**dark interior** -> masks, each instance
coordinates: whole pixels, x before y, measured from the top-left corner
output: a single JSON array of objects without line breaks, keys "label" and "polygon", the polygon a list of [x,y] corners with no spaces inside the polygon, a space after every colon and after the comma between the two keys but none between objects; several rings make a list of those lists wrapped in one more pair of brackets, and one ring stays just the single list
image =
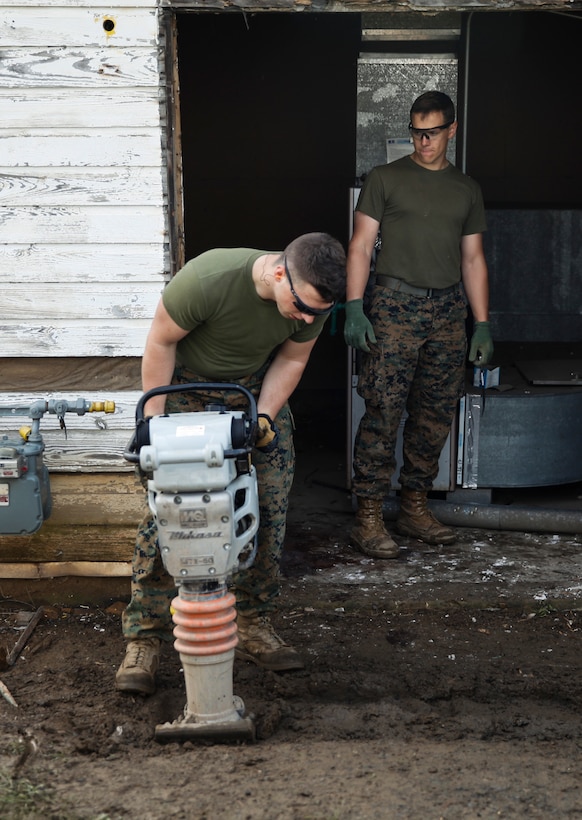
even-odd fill
[{"label": "dark interior", "polygon": [[178,39],[185,190],[186,258],[212,247],[237,245],[279,250],[298,234],[315,230],[327,231],[346,244],[348,239],[348,189],[353,183],[355,144],[356,68],[360,36],[360,15],[334,14],[244,14],[190,14],[179,16]]},{"label": "dark interior", "polygon": [[[212,247],[243,245],[278,250],[300,232],[327,230],[346,245],[349,239],[348,189],[354,184],[357,92],[356,69],[359,52],[383,47],[360,42],[362,19],[360,14],[217,13],[178,13],[178,42],[184,178],[186,259]],[[581,125],[578,56],[582,18],[561,13],[528,11],[463,14],[461,41],[430,45],[459,54],[459,114],[466,131],[466,170],[482,184],[491,227],[485,236],[492,288],[492,317],[497,342],[580,343],[582,337],[576,317],[578,296],[571,291],[580,239],[580,176],[582,161],[573,141]],[[301,387],[333,388],[345,394],[347,353],[342,334],[343,310],[334,313],[316,347]],[[426,43],[406,43],[406,52],[427,50]],[[556,294],[571,293],[567,305]]]},{"label": "dark interior", "polygon": [[469,42],[469,56],[467,122],[467,171],[480,182],[487,207],[576,208],[582,205],[580,178],[582,170],[582,155],[573,146],[570,135],[577,135],[582,127],[582,109],[580,105],[580,72],[579,57],[582,40],[582,18],[555,12],[474,13],[465,31]]},{"label": "dark interior", "polygon": [[[348,247],[348,191],[354,180],[356,89],[356,68],[360,38],[359,14],[233,14],[186,14],[178,16],[178,41],[183,149],[186,259],[212,247],[243,246],[279,250],[299,234],[316,230],[328,232]],[[316,384],[321,388],[344,387],[346,352],[337,311],[328,322],[309,363],[302,385]]]}]

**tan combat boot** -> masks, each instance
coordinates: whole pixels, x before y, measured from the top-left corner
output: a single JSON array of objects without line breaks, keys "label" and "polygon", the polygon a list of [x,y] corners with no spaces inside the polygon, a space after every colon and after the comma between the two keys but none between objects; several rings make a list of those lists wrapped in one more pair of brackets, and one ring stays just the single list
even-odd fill
[{"label": "tan combat boot", "polygon": [[400,509],[396,524],[398,532],[404,535],[416,538],[428,544],[450,544],[456,540],[456,534],[454,530],[440,523],[427,507],[427,492],[414,490],[402,487]]},{"label": "tan combat boot", "polygon": [[351,537],[362,553],[368,556],[376,558],[387,559],[398,557],[400,551],[398,546],[385,529],[382,510],[382,501],[358,497],[358,509],[356,515],[356,524],[351,533]]},{"label": "tan combat boot", "polygon": [[126,655],[116,674],[116,688],[120,691],[144,695],[154,694],[156,688],[155,675],[159,665],[160,649],[161,642],[159,638],[140,638],[129,641],[126,648]]},{"label": "tan combat boot", "polygon": [[239,644],[235,651],[236,658],[252,662],[266,669],[274,671],[283,671],[300,669],[304,668],[304,664],[296,650],[284,642],[275,632],[268,617],[264,615],[246,615],[240,612],[237,617]]}]

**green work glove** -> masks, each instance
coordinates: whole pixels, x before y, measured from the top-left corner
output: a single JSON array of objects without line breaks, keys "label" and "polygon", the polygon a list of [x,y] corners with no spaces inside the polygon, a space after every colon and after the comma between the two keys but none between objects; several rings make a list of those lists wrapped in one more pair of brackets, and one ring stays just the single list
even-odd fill
[{"label": "green work glove", "polygon": [[489,322],[476,322],[471,340],[469,355],[469,359],[475,366],[482,367],[486,366],[490,361],[492,357],[494,348],[490,332]]},{"label": "green work glove", "polygon": [[369,352],[369,348],[367,342],[375,343],[376,339],[372,325],[364,313],[362,299],[349,300],[345,305],[346,319],[344,330],[344,336],[346,343],[350,346],[365,352]]}]

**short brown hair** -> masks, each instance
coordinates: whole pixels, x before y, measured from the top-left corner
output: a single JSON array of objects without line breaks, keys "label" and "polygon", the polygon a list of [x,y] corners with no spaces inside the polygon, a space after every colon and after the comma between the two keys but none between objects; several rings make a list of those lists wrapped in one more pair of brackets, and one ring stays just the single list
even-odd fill
[{"label": "short brown hair", "polygon": [[455,121],[455,106],[451,99],[447,94],[437,91],[427,91],[418,97],[414,102],[410,111],[410,118],[414,114],[418,114],[425,115],[436,111],[443,113],[445,123]]},{"label": "short brown hair", "polygon": [[313,286],[318,292],[323,300],[327,302],[337,302],[342,300],[345,294],[346,276],[346,255],[343,247],[339,241],[327,233],[319,232],[314,232],[301,235],[292,241],[286,248],[284,252],[287,258],[292,264],[294,273],[300,280]]}]

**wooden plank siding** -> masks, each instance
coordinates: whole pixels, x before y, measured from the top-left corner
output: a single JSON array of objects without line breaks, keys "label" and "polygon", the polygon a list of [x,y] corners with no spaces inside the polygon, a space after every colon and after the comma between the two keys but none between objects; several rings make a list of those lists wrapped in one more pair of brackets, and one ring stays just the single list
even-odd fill
[{"label": "wooden plank siding", "polygon": [[[155,1],[147,5],[130,1],[103,11],[66,2],[6,6],[0,9],[0,107],[3,113],[0,125],[0,260],[4,296],[0,310],[0,357],[140,356],[148,326],[167,275],[166,173],[160,101],[161,72],[158,57],[158,22]],[[83,276],[86,263],[90,269],[89,280]],[[135,267],[131,264],[133,245],[136,251]]]},{"label": "wooden plank siding", "polygon": [[113,49],[110,59],[114,59],[116,48],[121,47],[156,49],[158,38],[156,3],[151,1],[147,7],[135,8],[132,0],[123,0],[122,5],[101,6],[93,4],[87,8],[80,7],[75,3],[63,3],[47,5],[40,0],[29,8],[17,3],[3,7],[0,17],[0,46],[16,46],[52,48],[62,48],[65,42],[68,48],[80,46],[90,48],[107,46]]},{"label": "wooden plank siding", "polygon": [[582,9],[581,0],[382,0],[340,0],[323,4],[320,0],[160,0],[160,8],[165,9],[197,11],[251,14],[261,12],[298,13],[347,13],[352,12],[373,14],[388,13],[426,13],[432,15],[442,12],[455,11],[501,11],[552,10],[568,12]]},{"label": "wooden plank siding", "polygon": [[[2,0],[0,8],[0,406],[26,406],[38,399],[60,398],[116,401],[115,414],[65,415],[66,437],[55,417],[45,413],[40,425],[53,498],[53,513],[36,534],[29,536],[0,535],[0,578],[17,579],[56,577],[65,575],[124,576],[128,575],[136,524],[144,509],[144,492],[123,454],[134,428],[135,404],[139,396],[139,362],[153,313],[170,270],[168,207],[169,196],[165,67],[157,0],[125,0],[118,5],[97,6],[86,0]],[[29,423],[28,418],[0,417],[0,436],[14,437],[19,426]]]}]

